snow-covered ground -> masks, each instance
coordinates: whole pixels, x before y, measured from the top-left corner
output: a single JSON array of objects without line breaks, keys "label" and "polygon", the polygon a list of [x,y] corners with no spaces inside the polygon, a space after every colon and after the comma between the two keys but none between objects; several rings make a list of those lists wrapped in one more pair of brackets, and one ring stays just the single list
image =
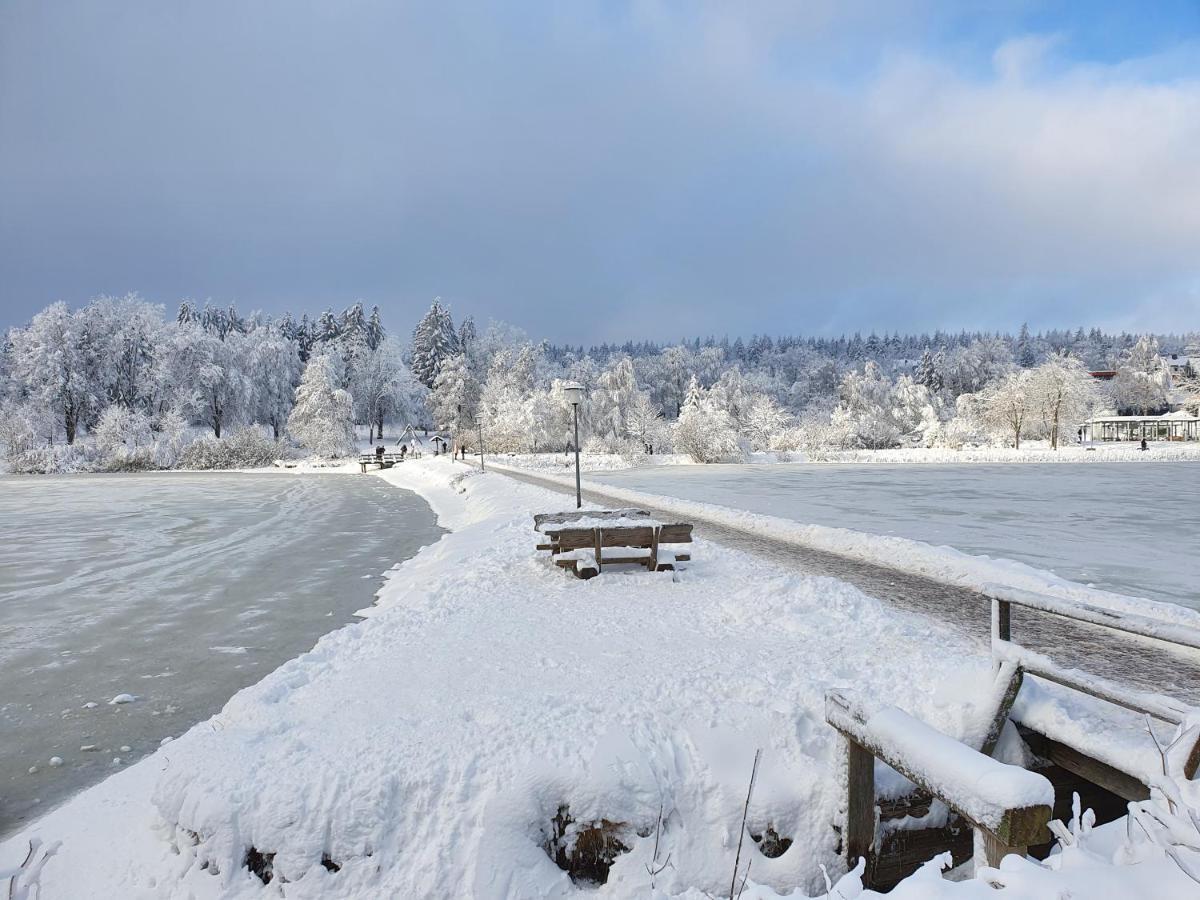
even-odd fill
[{"label": "snow-covered ground", "polygon": [[[451,532],[395,571],[362,624],[326,635],[315,648],[235,696],[222,711],[150,757],[79,796],[0,848],[0,871],[18,863],[32,836],[57,849],[41,873],[42,898],[571,897],[581,892],[545,853],[555,815],[565,806],[577,822],[608,820],[627,847],[596,897],[700,897],[728,892],[751,762],[760,747],[764,756],[747,823],[751,834],[770,826],[795,842],[784,855],[768,860],[748,842],[742,857],[753,865],[747,898],[824,894],[820,864],[836,875],[837,741],[822,719],[825,688],[852,685],[901,706],[951,735],[979,727],[971,701],[988,675],[988,660],[953,629],[893,609],[839,581],[785,573],[735,551],[698,541],[684,573],[609,572],[587,583],[576,580],[536,552],[530,513],[561,508],[562,497],[491,474],[479,474],[442,458],[409,462],[380,476],[423,493]],[[1047,867],[1010,857],[989,879],[1010,885],[1009,900],[1060,896],[1194,898],[1194,885],[1154,848],[1121,849],[1121,832],[1111,829]],[[982,880],[953,886],[930,871],[894,895],[909,898],[997,896]],[[846,900],[859,895],[850,878],[840,888]],[[661,813],[659,865],[652,858]],[[1108,865],[1118,853],[1137,866]],[[273,876],[267,885],[246,863]]]},{"label": "snow-covered ground", "polygon": [[[127,766],[222,707],[229,697],[312,645],[319,636],[354,619],[353,612],[372,599],[386,569],[439,537],[432,513],[420,497],[356,476],[272,475],[215,473],[0,478],[0,730],[0,834],[11,832],[71,794],[112,774],[116,757]],[[127,704],[108,703],[120,694],[136,698]]]},{"label": "snow-covered ground", "polygon": [[699,466],[639,469],[590,475],[598,483],[730,507],[803,523],[844,528],[953,547],[966,553],[1016,560],[1074,582],[1124,594],[1163,600],[1200,609],[1193,549],[1200,545],[1200,466],[1187,462],[1165,462],[1153,466],[1118,462],[1107,466],[1031,465],[910,466],[792,465]]}]

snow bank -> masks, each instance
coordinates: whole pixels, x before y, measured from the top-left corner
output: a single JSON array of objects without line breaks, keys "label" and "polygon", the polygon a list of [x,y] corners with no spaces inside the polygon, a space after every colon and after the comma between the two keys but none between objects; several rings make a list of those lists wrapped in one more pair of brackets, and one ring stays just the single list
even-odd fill
[{"label": "snow bank", "polygon": [[[948,735],[964,734],[979,715],[968,700],[986,695],[988,660],[954,630],[896,610],[834,579],[795,576],[702,540],[693,545],[694,560],[683,573],[610,572],[584,583],[534,551],[533,512],[562,510],[562,496],[433,458],[388,470],[382,478],[422,493],[451,533],[395,569],[362,624],[330,633],[313,649],[232,698],[221,713],[70,802],[0,847],[0,871],[20,865],[31,837],[59,847],[40,872],[41,897],[203,898],[572,897],[580,891],[545,851],[563,809],[578,825],[604,821],[626,847],[593,897],[699,897],[728,891],[751,764],[757,748],[764,754],[747,823],[751,836],[771,828],[795,842],[781,857],[767,858],[747,839],[742,858],[754,861],[747,898],[824,896],[823,865],[836,875],[837,737],[822,719],[825,690],[852,686],[894,703]],[[1013,881],[1009,899],[1113,895],[1077,888],[1105,867],[1093,858],[1083,873],[1063,871],[1009,859],[996,877]],[[1108,879],[1175,900],[1190,886],[1160,855]],[[932,871],[894,897],[993,897],[983,882],[952,886]],[[655,833],[661,827],[659,861],[671,857],[651,888]],[[861,895],[852,875],[840,885],[845,899]]]}]

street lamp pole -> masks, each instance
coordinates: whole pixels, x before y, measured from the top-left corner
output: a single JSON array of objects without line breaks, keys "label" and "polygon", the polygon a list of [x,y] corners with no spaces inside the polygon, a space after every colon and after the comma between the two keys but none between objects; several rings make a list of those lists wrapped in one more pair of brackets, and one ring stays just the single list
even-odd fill
[{"label": "street lamp pole", "polygon": [[581,508],[582,504],[581,499],[580,453],[579,442],[578,413],[578,402],[572,404],[574,412],[575,461],[576,477],[577,508]]},{"label": "street lamp pole", "polygon": [[484,456],[484,450],[482,434],[482,424],[483,418],[480,416],[476,418],[476,422],[478,430],[480,461],[481,472],[485,471]]},{"label": "street lamp pole", "polygon": [[583,393],[583,386],[577,383],[571,383],[564,386],[564,392],[573,409],[574,427],[574,439],[577,509],[582,507],[581,493],[580,455],[579,432],[579,406]]}]

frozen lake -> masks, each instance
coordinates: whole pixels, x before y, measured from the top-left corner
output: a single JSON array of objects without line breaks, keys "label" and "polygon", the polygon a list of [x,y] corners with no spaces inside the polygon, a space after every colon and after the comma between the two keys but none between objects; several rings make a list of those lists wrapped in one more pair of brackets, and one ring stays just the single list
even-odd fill
[{"label": "frozen lake", "polygon": [[[0,834],[10,833],[73,793],[156,749],[161,741],[216,713],[230,696],[313,645],[321,635],[354,620],[352,613],[370,604],[386,570],[441,536],[431,509],[418,497],[375,478],[334,475],[168,474],[0,478]],[[109,700],[124,692],[139,698],[130,704],[109,705]],[[62,767],[49,767],[51,756],[62,757]]]},{"label": "frozen lake", "polygon": [[1150,463],[963,465],[828,465],[820,464],[670,466],[588,474],[590,479],[632,489],[738,508],[812,524],[835,526],[952,546],[965,552],[1018,560],[1070,580],[1136,596],[1148,597],[1200,608],[1200,590],[1195,559],[1200,547],[1200,463]]}]

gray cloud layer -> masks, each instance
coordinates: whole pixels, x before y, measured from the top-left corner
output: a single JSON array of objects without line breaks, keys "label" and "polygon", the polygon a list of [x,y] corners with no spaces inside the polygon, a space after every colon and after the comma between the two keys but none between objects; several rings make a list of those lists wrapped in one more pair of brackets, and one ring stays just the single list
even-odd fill
[{"label": "gray cloud layer", "polygon": [[1024,37],[1003,43],[984,64],[913,48],[910,4],[677,5],[668,3],[522,5],[258,2],[46,4],[22,0],[0,9],[0,320],[15,325],[49,301],[133,290],[170,305],[184,295],[270,310],[374,302],[399,326],[440,293],[457,312],[510,319],[536,334],[574,341],[722,333],[1010,326],[1020,323],[1187,329],[1200,319],[1200,84],[1153,59],[1110,65],[1070,63],[1050,40]]}]

